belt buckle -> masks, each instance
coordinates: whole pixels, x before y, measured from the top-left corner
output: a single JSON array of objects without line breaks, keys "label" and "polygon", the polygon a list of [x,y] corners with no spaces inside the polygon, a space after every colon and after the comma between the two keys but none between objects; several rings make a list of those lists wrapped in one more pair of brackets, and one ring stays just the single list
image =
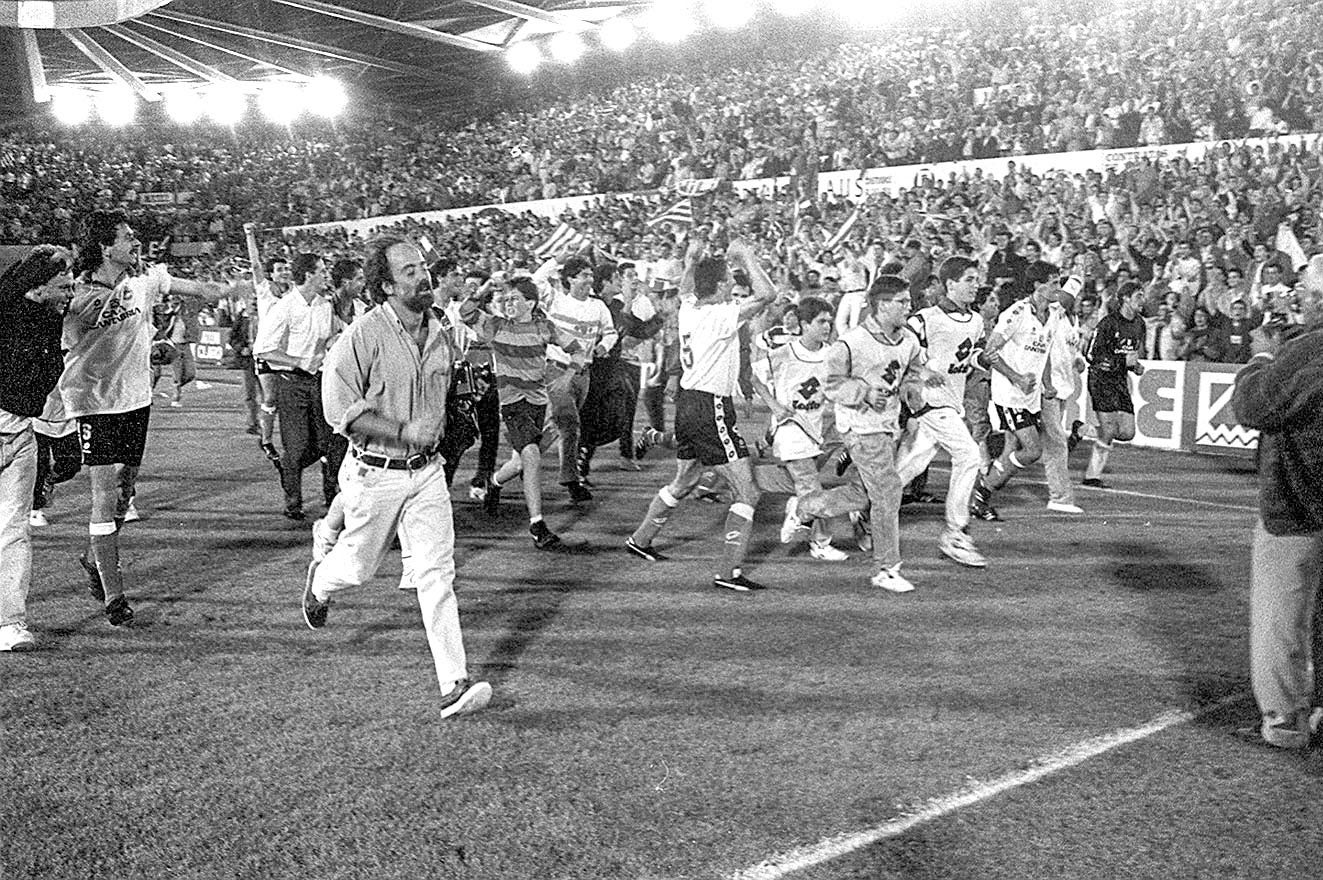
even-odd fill
[{"label": "belt buckle", "polygon": [[430,458],[430,453],[420,452],[412,455],[404,460],[405,466],[407,470],[412,471],[420,469],[425,466]]}]

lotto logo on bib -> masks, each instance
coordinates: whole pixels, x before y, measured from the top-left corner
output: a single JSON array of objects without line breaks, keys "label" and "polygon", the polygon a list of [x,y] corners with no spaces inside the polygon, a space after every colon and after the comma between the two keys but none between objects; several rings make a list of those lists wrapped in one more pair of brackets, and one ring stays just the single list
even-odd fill
[{"label": "lotto logo on bib", "polygon": [[1197,404],[1194,441],[1196,446],[1209,446],[1223,449],[1250,450],[1257,446],[1258,432],[1241,426],[1238,422],[1231,404],[1236,368],[1221,368],[1208,364],[1198,376]]}]

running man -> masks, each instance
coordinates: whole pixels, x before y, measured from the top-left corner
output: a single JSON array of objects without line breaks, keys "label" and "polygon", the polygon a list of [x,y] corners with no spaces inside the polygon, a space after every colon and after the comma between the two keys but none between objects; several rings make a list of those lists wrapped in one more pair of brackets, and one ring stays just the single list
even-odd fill
[{"label": "running man", "polygon": [[[739,327],[763,311],[776,297],[775,289],[748,242],[737,240],[729,244],[725,258],[705,254],[705,244],[695,241],[687,253],[684,287],[692,288],[694,299],[682,301],[678,318],[683,373],[677,397],[675,423],[677,470],[675,478],[654,497],[644,519],[625,544],[629,552],[652,563],[666,558],[651,546],[679,503],[696,489],[705,468],[712,468],[726,478],[736,495],[725,520],[723,564],[712,582],[715,587],[740,592],[763,590],[763,585],[743,576],[743,566],[760,491],[755,482],[747,445],[736,429],[736,413],[733,400],[739,378]],[[752,295],[743,301],[731,299],[731,264],[746,271],[752,284]]]},{"label": "running man", "polygon": [[1088,356],[1088,392],[1099,423],[1083,485],[1095,488],[1108,488],[1101,479],[1115,440],[1130,441],[1135,435],[1136,427],[1134,411],[1127,374],[1142,375],[1144,369],[1139,360],[1143,353],[1146,336],[1146,325],[1140,313],[1145,301],[1144,288],[1137,283],[1128,282],[1117,293],[1118,311],[1111,311],[1100,320],[1094,333]]}]

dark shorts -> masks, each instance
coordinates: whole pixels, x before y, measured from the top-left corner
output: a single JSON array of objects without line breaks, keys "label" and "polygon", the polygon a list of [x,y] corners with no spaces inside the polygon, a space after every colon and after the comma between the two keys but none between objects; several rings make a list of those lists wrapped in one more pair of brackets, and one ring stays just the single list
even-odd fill
[{"label": "dark shorts", "polygon": [[140,466],[145,448],[150,412],[150,406],[129,412],[109,415],[92,415],[78,418],[83,465],[90,466],[121,464],[135,467]]},{"label": "dark shorts", "polygon": [[1003,431],[1016,431],[1028,428],[1041,429],[1042,421],[1041,412],[1032,412],[1028,410],[994,405]]},{"label": "dark shorts", "polygon": [[676,397],[675,434],[677,460],[698,460],[702,465],[710,467],[730,463],[750,456],[745,442],[736,430],[736,412],[731,397],[718,397],[706,392],[681,389]]},{"label": "dark shorts", "polygon": [[1126,373],[1104,373],[1091,370],[1088,375],[1087,386],[1093,410],[1099,413],[1112,413],[1117,412],[1133,414],[1134,410]]},{"label": "dark shorts", "polygon": [[506,427],[507,437],[514,451],[519,452],[528,445],[537,445],[541,443],[546,416],[546,404],[532,404],[525,400],[521,400],[501,406],[501,417]]}]

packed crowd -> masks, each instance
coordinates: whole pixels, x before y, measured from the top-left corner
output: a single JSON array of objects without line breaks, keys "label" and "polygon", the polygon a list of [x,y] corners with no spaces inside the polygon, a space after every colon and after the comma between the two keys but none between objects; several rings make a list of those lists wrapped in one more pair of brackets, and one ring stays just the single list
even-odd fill
[{"label": "packed crowd", "polygon": [[[1199,5],[1173,0],[1136,2],[1044,4],[951,23],[908,27],[872,41],[853,39],[794,59],[717,53],[679,72],[637,76],[605,91],[568,95],[534,90],[523,107],[457,126],[382,120],[294,133],[255,126],[221,134],[150,127],[99,131],[94,141],[80,131],[12,129],[0,136],[0,241],[69,240],[75,206],[126,207],[176,239],[238,241],[243,220],[278,226],[583,194],[640,191],[691,178],[747,179],[841,169],[1323,130],[1323,63],[1307,37],[1322,24],[1320,2],[1222,0]],[[184,203],[155,207],[135,204],[141,193],[186,194]]]}]

